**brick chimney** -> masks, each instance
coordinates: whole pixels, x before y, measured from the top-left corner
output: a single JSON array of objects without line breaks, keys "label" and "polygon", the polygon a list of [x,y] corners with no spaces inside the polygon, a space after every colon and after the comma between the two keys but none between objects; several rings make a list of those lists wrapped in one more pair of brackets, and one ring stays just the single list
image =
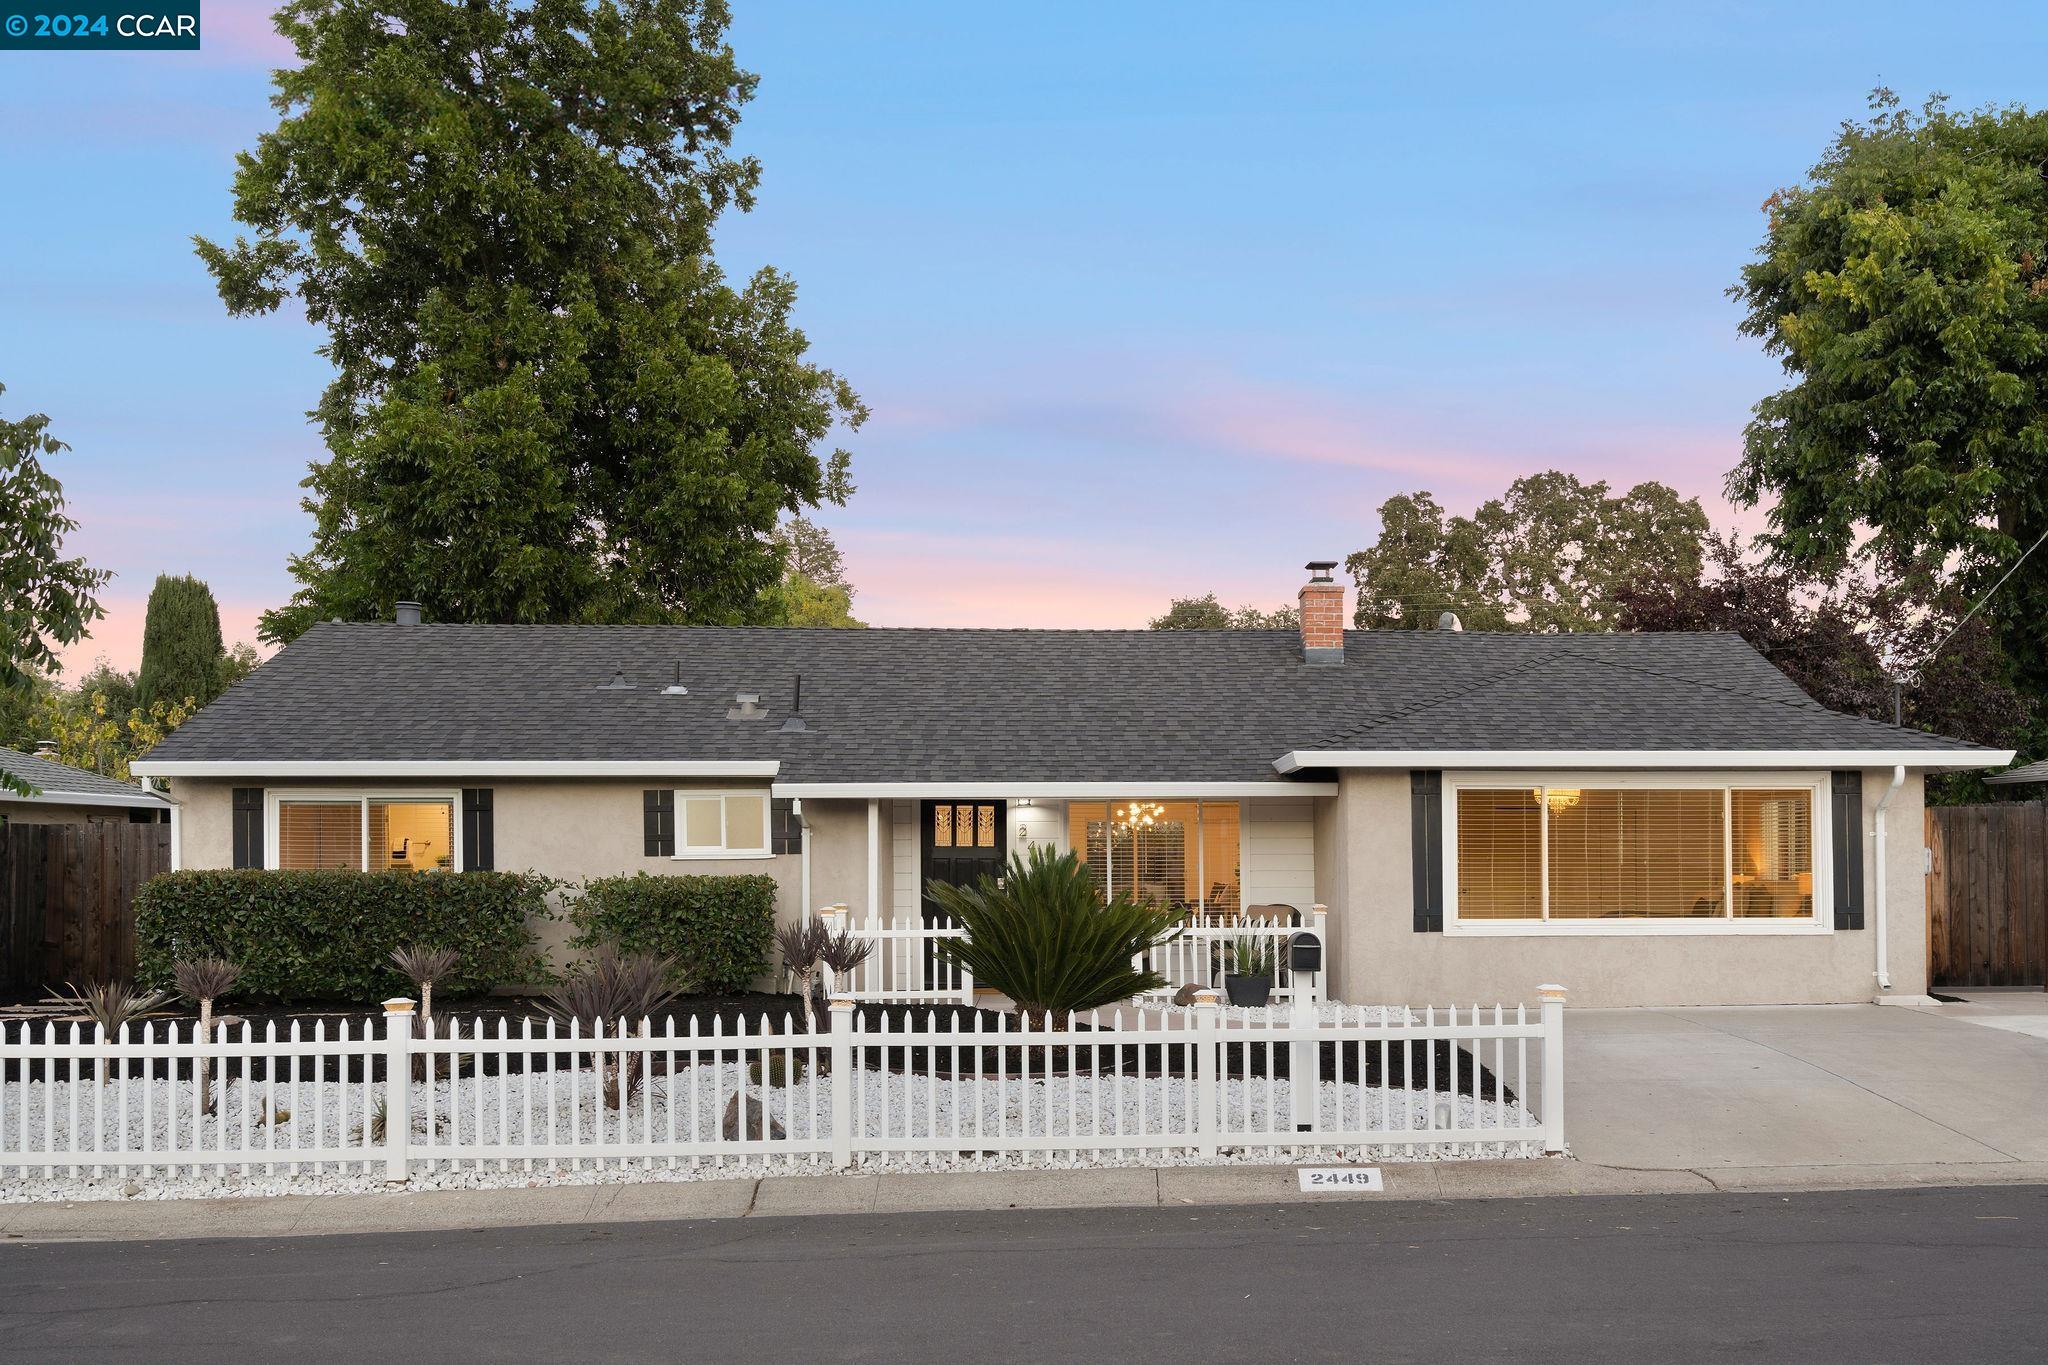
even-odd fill
[{"label": "brick chimney", "polygon": [[1305,662],[1312,664],[1342,664],[1344,652],[1344,609],[1345,589],[1331,577],[1337,561],[1311,561],[1305,566],[1311,574],[1310,581],[1301,588],[1298,597],[1301,635]]}]

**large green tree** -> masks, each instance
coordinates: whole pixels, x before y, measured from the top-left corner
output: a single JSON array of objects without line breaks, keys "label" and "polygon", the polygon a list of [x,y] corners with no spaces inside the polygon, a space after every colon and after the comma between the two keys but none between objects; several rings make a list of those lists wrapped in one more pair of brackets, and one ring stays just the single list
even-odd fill
[{"label": "large green tree", "polygon": [[[0,419],[0,700],[11,730],[22,709],[36,700],[58,668],[58,651],[85,638],[91,623],[103,614],[96,595],[110,575],[91,568],[80,557],[63,558],[63,541],[78,525],[67,513],[60,482],[42,464],[69,447],[50,435],[47,415],[33,414],[15,421]],[[27,793],[32,789],[21,779],[0,769],[0,790]]]},{"label": "large green tree", "polygon": [[217,604],[208,585],[189,575],[160,575],[151,591],[146,610],[141,662],[136,685],[137,704],[147,709],[157,701],[177,703],[189,698],[203,707],[222,691],[225,654]]},{"label": "large green tree", "polygon": [[307,479],[314,543],[291,562],[300,590],[262,622],[266,639],[289,640],[317,618],[381,618],[395,598],[417,597],[437,620],[743,622],[769,615],[783,560],[770,539],[781,515],[849,495],[848,454],[819,452],[837,422],[856,427],[866,413],[848,384],[808,359],[789,279],[766,268],[735,288],[712,260],[712,227],[725,209],[751,207],[761,168],[727,152],[740,110],[756,86],[727,43],[723,0],[378,0],[291,0],[276,15],[300,62],[274,75],[279,125],[238,161],[233,202],[254,237],[197,246],[232,313],[266,313],[293,296],[325,334],[336,373],[314,413],[330,452]]},{"label": "large green tree", "polygon": [[[1727,492],[1741,504],[1770,503],[1770,547],[1784,561],[1825,570],[1864,556],[1888,573],[1949,568],[1970,594],[1986,589],[2048,530],[2048,116],[2014,106],[1955,113],[1938,96],[1916,112],[1880,89],[1865,122],[1846,124],[1804,182],[1770,197],[1763,243],[1732,292],[1747,308],[1741,328],[1782,361],[1790,382],[1758,404]],[[2048,550],[2041,551],[2001,590],[1989,609],[2025,691],[2048,697]]]},{"label": "large green tree", "polygon": [[1200,597],[1172,598],[1165,613],[1148,621],[1148,628],[1155,630],[1291,628],[1299,624],[1298,608],[1283,606],[1268,612],[1248,604],[1234,608],[1224,605],[1213,592]]},{"label": "large green tree", "polygon": [[1615,494],[1604,481],[1585,483],[1569,473],[1549,471],[1514,480],[1503,497],[1485,501],[1471,517],[1449,515],[1429,492],[1395,495],[1380,506],[1381,533],[1372,545],[1347,557],[1346,568],[1359,586],[1354,621],[1359,628],[1431,628],[1445,610],[1457,613],[1467,629],[1545,632],[1613,629],[1620,615],[1619,589],[1663,574],[1686,582],[1698,578],[1709,524],[1699,503],[1658,482],[1646,482]]}]

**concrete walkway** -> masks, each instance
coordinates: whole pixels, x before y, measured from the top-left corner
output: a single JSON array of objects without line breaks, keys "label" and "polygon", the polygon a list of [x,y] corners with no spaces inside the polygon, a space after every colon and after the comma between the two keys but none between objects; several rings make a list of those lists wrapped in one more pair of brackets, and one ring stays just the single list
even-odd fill
[{"label": "concrete walkway", "polygon": [[1974,1180],[1997,1170],[2025,1180],[2020,1171],[2048,1162],[2048,1039],[1974,1026],[1972,1019],[1945,1014],[1957,1006],[1866,1006],[1570,1011],[1567,1016],[1567,1128],[1573,1152],[1582,1161],[1620,1168],[1695,1171],[1717,1182],[1891,1170],[1903,1178]]}]

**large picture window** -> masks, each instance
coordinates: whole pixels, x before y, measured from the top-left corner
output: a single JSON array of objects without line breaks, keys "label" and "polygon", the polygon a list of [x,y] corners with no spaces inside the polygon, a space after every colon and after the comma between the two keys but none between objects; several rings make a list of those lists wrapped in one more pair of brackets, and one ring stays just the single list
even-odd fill
[{"label": "large picture window", "polygon": [[298,796],[283,794],[274,798],[273,867],[288,870],[389,870],[407,872],[447,871],[456,867],[455,796],[383,796],[321,793]]},{"label": "large picture window", "polygon": [[1450,925],[1468,932],[1591,931],[1825,927],[1816,911],[1814,851],[1817,789],[1804,785],[1747,786],[1682,780],[1620,782],[1591,778],[1584,784],[1473,779],[1452,784],[1449,803],[1456,838],[1447,840],[1455,898]]},{"label": "large picture window", "polygon": [[1108,894],[1130,891],[1143,901],[1203,913],[1231,914],[1241,909],[1240,806],[1236,801],[1157,801],[1135,798],[1108,802],[1070,802],[1068,807],[1069,847],[1081,853]]}]

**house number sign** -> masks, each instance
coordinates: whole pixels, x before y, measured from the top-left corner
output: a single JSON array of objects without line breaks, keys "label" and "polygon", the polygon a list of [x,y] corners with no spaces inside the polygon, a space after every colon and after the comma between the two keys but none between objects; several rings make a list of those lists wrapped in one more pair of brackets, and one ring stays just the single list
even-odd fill
[{"label": "house number sign", "polygon": [[1384,1193],[1382,1174],[1378,1168],[1298,1168],[1299,1188],[1304,1192],[1357,1193]]}]

